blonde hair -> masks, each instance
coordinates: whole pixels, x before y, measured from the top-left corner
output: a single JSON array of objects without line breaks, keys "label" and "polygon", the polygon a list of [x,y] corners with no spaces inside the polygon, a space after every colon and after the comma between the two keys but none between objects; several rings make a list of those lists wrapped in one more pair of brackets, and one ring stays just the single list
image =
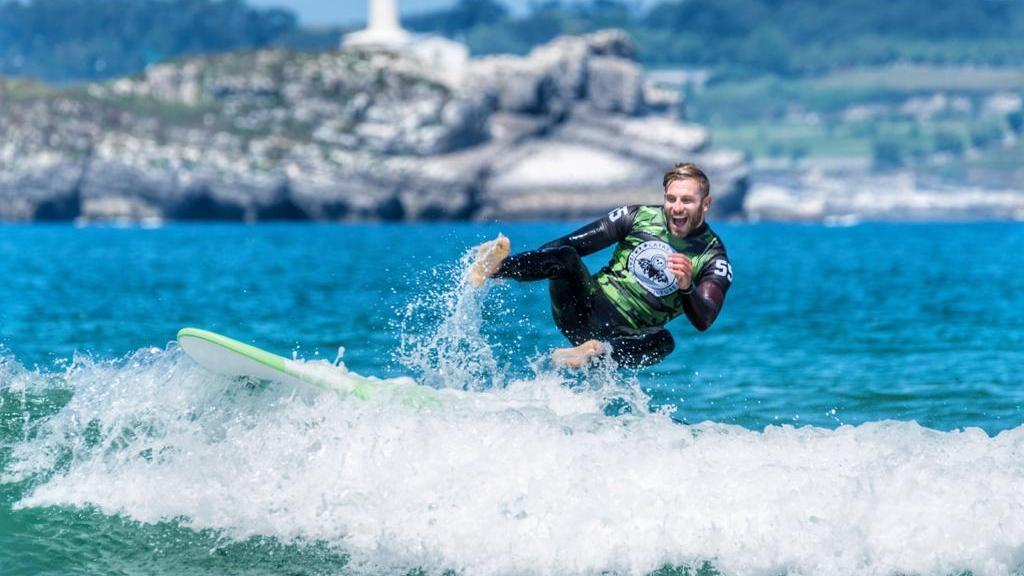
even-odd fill
[{"label": "blonde hair", "polygon": [[703,196],[708,196],[710,192],[710,183],[707,176],[696,164],[686,162],[675,164],[669,171],[665,173],[663,180],[663,188],[667,190],[668,187],[673,181],[691,179],[696,180]]}]

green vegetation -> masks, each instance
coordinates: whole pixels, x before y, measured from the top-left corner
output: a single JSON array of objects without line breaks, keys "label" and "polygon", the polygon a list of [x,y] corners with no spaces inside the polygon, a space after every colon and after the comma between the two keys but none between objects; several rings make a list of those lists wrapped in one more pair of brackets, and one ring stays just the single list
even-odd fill
[{"label": "green vegetation", "polygon": [[0,74],[31,77],[52,82],[108,78],[140,72],[147,64],[185,55],[209,53],[268,46],[282,41],[297,30],[297,21],[291,13],[279,9],[261,10],[248,8],[242,0],[33,0],[26,2],[15,0],[0,0]]},{"label": "green vegetation", "polygon": [[[706,67],[735,77],[819,75],[851,67],[874,67],[895,62],[956,65],[1014,66],[1024,61],[1024,2],[1017,0],[834,0],[826,3],[803,0],[662,0],[641,11],[627,0],[538,0],[526,15],[513,15],[500,0],[459,0],[453,8],[404,17],[403,23],[412,30],[440,34],[467,42],[474,54],[522,53],[561,34],[578,34],[610,27],[625,28],[635,40],[640,60],[649,65],[680,65]],[[254,9],[239,0],[0,0],[0,73],[60,82],[107,78],[139,72],[147,64],[187,55],[276,46],[312,51],[335,48],[344,29],[300,29],[294,15],[282,9]]]},{"label": "green vegetation", "polygon": [[16,79],[12,79],[0,77],[0,105],[6,100],[15,101],[32,100],[48,96],[52,91],[46,87],[35,82]]},{"label": "green vegetation", "polygon": [[513,17],[498,0],[462,0],[452,9],[404,20],[412,30],[435,32],[467,41],[474,53],[523,52],[560,34],[586,32],[608,27],[625,28],[636,41],[639,59],[648,64],[682,64],[723,69],[741,75],[769,73],[786,76],[825,73],[838,67],[873,66],[899,61],[929,64],[982,64],[1008,67],[1024,60],[1024,45],[1017,40],[1024,32],[1024,2],[996,0],[970,0],[958,3],[945,0],[834,0],[830,2],[809,2],[805,0],[664,0],[641,12],[622,0],[593,0],[589,2],[562,2],[550,0],[535,3],[529,15]]},{"label": "green vegetation", "polygon": [[129,113],[139,117],[150,118],[158,121],[161,125],[183,127],[210,127],[203,121],[212,113],[214,119],[219,120],[217,108],[212,106],[188,106],[178,103],[166,102],[144,97],[110,96],[97,100],[91,96],[80,91],[67,91],[66,95],[77,95],[80,99],[92,101],[107,106],[112,109]]},{"label": "green vegetation", "polygon": [[[1024,93],[1024,71],[912,66],[898,66],[837,72],[817,78],[792,78],[764,76],[748,80],[726,78],[710,82],[705,88],[686,90],[687,117],[708,126],[717,144],[742,149],[753,156],[792,159],[861,159],[881,168],[918,165],[938,153],[962,159],[970,152],[995,153],[1024,128],[1024,115],[1019,111],[1004,113],[987,110],[987,103],[995,92]],[[1015,148],[1018,162],[1024,163],[1019,148]]]},{"label": "green vegetation", "polygon": [[[961,159],[968,151],[983,152],[987,155],[1001,150],[1010,126],[1006,118],[968,118],[937,120],[923,120],[894,116],[869,122],[835,123],[788,118],[764,121],[708,123],[716,144],[743,150],[753,157],[798,160],[807,159],[863,159],[880,169],[919,165],[934,154],[942,153]],[[1017,147],[999,155],[1014,154],[1011,164],[1024,165],[1024,151]]]},{"label": "green vegetation", "polygon": [[870,153],[872,140],[868,137],[860,136],[845,128],[831,129],[824,125],[791,120],[742,123],[709,124],[716,145],[721,145],[742,150],[753,156],[783,158],[797,160],[807,157],[864,157]]},{"label": "green vegetation", "polygon": [[810,82],[811,86],[818,89],[887,91],[892,94],[901,95],[916,91],[941,91],[990,92],[998,90],[1017,90],[1024,87],[1024,68],[982,68],[958,67],[954,70],[939,66],[913,65],[902,64],[894,66],[839,70],[817,78]]}]

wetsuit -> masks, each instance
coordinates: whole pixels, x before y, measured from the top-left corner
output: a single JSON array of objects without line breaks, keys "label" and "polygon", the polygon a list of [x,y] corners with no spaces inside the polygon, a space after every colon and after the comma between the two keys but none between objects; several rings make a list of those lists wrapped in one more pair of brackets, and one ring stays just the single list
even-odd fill
[{"label": "wetsuit", "polygon": [[[674,348],[674,340],[664,324],[683,313],[698,330],[707,330],[717,317],[732,279],[732,269],[720,238],[705,223],[684,238],[676,238],[669,233],[662,206],[623,206],[566,236],[545,244],[538,249],[510,256],[504,260],[495,276],[525,281],[549,279],[554,320],[561,332],[576,346],[593,338],[610,344],[613,358],[622,366],[639,367],[661,362]],[[681,291],[667,267],[667,254],[680,251],[692,260],[691,287]],[[595,275],[591,275],[580,258],[617,243],[611,261]]]}]

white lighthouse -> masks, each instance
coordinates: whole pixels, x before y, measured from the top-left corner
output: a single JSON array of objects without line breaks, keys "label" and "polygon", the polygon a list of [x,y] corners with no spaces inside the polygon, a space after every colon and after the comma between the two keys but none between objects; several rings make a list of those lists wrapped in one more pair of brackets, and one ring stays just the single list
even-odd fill
[{"label": "white lighthouse", "polygon": [[397,4],[397,0],[368,0],[368,25],[365,29],[346,35],[342,43],[342,47],[361,46],[400,47],[410,42],[410,35],[400,26]]}]

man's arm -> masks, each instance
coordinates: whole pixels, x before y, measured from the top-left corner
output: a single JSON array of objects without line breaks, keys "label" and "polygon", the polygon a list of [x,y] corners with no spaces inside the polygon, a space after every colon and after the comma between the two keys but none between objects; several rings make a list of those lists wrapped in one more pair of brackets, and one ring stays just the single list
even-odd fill
[{"label": "man's arm", "polygon": [[717,317],[724,302],[725,294],[731,285],[732,277],[731,265],[724,254],[715,257],[704,268],[695,283],[690,276],[692,265],[689,259],[680,254],[669,255],[671,269],[679,282],[684,312],[691,324],[700,331],[705,331],[711,326]]},{"label": "man's arm", "polygon": [[566,246],[572,247],[581,256],[587,256],[619,242],[627,236],[640,205],[632,206],[623,206],[612,211],[601,218],[584,226],[568,235],[544,244],[540,249],[545,249]]},{"label": "man's arm", "polygon": [[708,281],[704,281],[694,289],[692,285],[688,291],[682,291],[684,313],[693,326],[700,331],[705,331],[713,324],[721,309],[725,295],[717,285]]}]

